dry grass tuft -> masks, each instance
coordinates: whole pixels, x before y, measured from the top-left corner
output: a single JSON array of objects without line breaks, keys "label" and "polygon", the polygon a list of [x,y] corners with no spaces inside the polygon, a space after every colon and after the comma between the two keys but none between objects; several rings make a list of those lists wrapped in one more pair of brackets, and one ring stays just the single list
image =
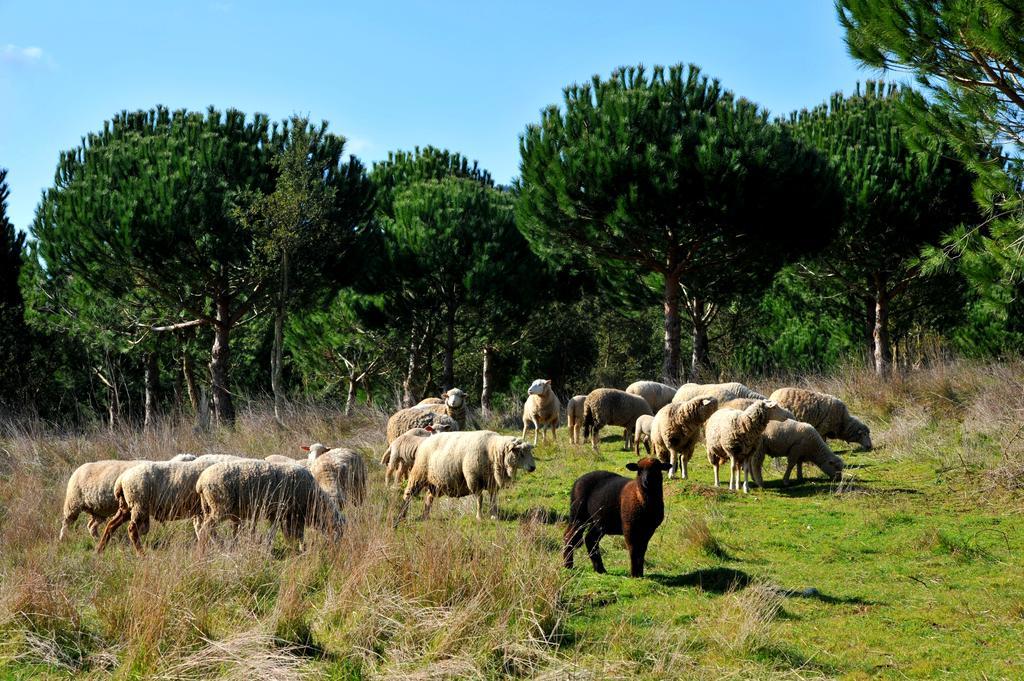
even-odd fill
[{"label": "dry grass tuft", "polygon": [[706,517],[695,517],[688,521],[682,529],[682,537],[685,544],[693,551],[700,555],[721,559],[728,558],[728,553],[713,534],[708,524]]},{"label": "dry grass tuft", "polygon": [[777,588],[767,582],[755,581],[742,589],[731,588],[721,600],[716,603],[713,611],[698,618],[696,629],[711,643],[729,653],[752,652],[770,643],[771,626],[781,609],[783,596]]}]

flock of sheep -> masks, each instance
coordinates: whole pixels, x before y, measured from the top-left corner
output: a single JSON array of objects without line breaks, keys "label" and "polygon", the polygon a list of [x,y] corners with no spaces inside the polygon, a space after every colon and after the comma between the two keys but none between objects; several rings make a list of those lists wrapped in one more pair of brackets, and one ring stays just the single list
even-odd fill
[{"label": "flock of sheep", "polygon": [[[623,390],[601,388],[569,400],[565,415],[573,445],[589,438],[596,450],[600,430],[607,425],[623,427],[626,448],[632,447],[639,460],[626,466],[637,474],[634,480],[606,471],[594,471],[579,478],[573,486],[563,558],[569,568],[574,550],[584,541],[596,570],[604,571],[597,544],[604,534],[623,534],[631,559],[631,574],[641,577],[647,543],[664,516],[661,473],[688,475],[687,466],[702,432],[717,487],[719,465],[730,462],[730,489],[747,491],[748,478],[761,485],[764,456],[787,458],[786,483],[794,466],[802,478],[802,462],[814,463],[832,480],[841,476],[843,461],[828,447],[824,438],[839,438],[871,449],[870,431],[837,397],[798,388],[783,388],[766,397],[738,383],[672,386],[643,380]],[[363,457],[352,449],[330,448],[318,443],[307,447],[309,457],[299,460],[277,454],[261,459],[222,454],[180,454],[166,461],[101,461],[84,464],[74,471],[67,484],[60,539],[83,512],[90,517],[89,529],[102,551],[115,530],[125,523],[135,551],[142,553],[141,536],[148,532],[150,521],[192,520],[199,547],[205,547],[222,521],[231,521],[236,534],[242,522],[269,521],[271,537],[281,528],[287,540],[301,543],[308,525],[335,539],[344,531],[346,504],[360,504],[366,496],[367,472]],[[387,446],[379,463],[385,467],[385,485],[407,480],[399,520],[405,516],[414,498],[425,491],[423,518],[428,516],[435,496],[477,496],[477,518],[482,519],[485,493],[489,494],[490,517],[497,517],[497,492],[514,481],[518,470],[535,471],[533,452],[540,433],[554,437],[561,419],[561,405],[548,380],[539,379],[530,386],[524,408],[521,438],[484,430],[467,431],[468,417],[465,393],[457,388],[391,415],[386,426]],[[528,427],[534,427],[533,445],[525,441]],[[653,458],[639,458],[641,443]]]}]

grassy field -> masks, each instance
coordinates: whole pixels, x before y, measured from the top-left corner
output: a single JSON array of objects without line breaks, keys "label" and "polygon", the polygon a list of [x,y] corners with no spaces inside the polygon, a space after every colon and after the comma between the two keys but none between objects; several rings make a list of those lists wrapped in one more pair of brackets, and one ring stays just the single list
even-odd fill
[{"label": "grassy field", "polygon": [[[812,466],[809,481],[783,488],[779,470],[766,470],[766,488],[743,495],[715,488],[701,447],[687,481],[666,481],[667,518],[647,552],[647,578],[632,580],[621,537],[602,541],[608,575],[596,575],[581,550],[573,572],[560,568],[561,535],[572,481],[596,468],[622,471],[633,454],[621,451],[620,434],[607,428],[600,452],[567,444],[566,432],[537,450],[538,468],[502,496],[502,520],[476,523],[470,500],[438,502],[431,521],[391,525],[399,493],[383,489],[379,459],[383,415],[366,413],[349,420],[325,410],[298,407],[282,432],[259,410],[243,415],[236,430],[201,436],[171,425],[146,434],[132,432],[58,436],[35,424],[10,425],[0,438],[0,678],[68,677],[83,678],[505,678],[1020,678],[1024,673],[1024,573],[1019,558],[1024,542],[1023,366],[959,364],[934,368],[884,384],[857,370],[804,383],[840,395],[870,423],[877,448],[869,453],[843,452],[848,471],[840,484],[827,483]],[[97,557],[81,520],[67,543],[55,543],[65,478],[82,461],[127,456],[166,458],[180,451],[243,451],[255,456],[286,452],[313,438],[362,448],[373,461],[370,502],[352,512],[340,547],[314,541],[306,554],[244,538],[227,549],[196,555],[185,522],[152,529],[145,558],[136,558],[123,538]],[[784,381],[753,382],[763,390]]]}]

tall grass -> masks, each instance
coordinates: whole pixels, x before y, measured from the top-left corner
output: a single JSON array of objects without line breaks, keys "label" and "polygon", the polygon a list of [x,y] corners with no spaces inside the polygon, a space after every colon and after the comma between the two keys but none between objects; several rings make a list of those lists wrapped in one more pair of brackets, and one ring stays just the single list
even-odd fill
[{"label": "tall grass", "polygon": [[56,542],[66,477],[79,464],[104,458],[168,458],[181,451],[303,454],[298,445],[315,440],[357,447],[372,461],[383,446],[383,414],[363,411],[351,418],[312,408],[290,412],[287,429],[278,428],[267,411],[243,410],[234,429],[198,435],[186,424],[163,423],[146,434],[130,430],[63,433],[36,423],[4,425],[0,472],[0,666],[14,664],[44,672],[102,676],[115,668],[137,675],[170,678],[292,678],[323,673],[339,677],[421,675],[478,677],[531,676],[552,663],[566,613],[560,596],[567,576],[558,559],[541,540],[537,524],[483,524],[458,516],[392,526],[398,500],[374,478],[366,504],[347,510],[348,523],[340,545],[313,538],[304,554],[246,535],[199,555],[186,522],[155,526],[144,539],[151,549],[138,559],[123,539],[97,557],[82,518],[63,545]]}]

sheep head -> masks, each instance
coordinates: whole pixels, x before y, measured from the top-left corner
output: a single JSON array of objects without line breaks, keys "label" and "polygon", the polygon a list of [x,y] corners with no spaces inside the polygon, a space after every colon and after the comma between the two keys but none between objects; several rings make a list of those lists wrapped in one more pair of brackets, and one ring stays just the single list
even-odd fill
[{"label": "sheep head", "polygon": [[318,442],[310,445],[305,445],[301,446],[301,449],[308,452],[308,458],[310,461],[314,461],[320,456],[330,450],[330,447]]},{"label": "sheep head", "polygon": [[551,379],[536,379],[530,386],[528,390],[528,395],[543,395],[551,390]]},{"label": "sheep head", "polygon": [[671,465],[654,458],[645,457],[634,463],[628,463],[625,469],[637,472],[637,484],[645,491],[656,488],[660,489],[662,485],[662,472],[670,469]]},{"label": "sheep head", "polygon": [[464,404],[466,395],[461,389],[456,388],[452,388],[444,393],[445,404],[452,408],[459,408]]},{"label": "sheep head", "polygon": [[514,480],[516,470],[521,468],[528,472],[533,472],[536,467],[535,461],[533,457],[533,446],[518,437],[511,437],[505,444],[503,450],[503,464],[508,478]]},{"label": "sheep head", "polygon": [[851,414],[848,418],[846,430],[843,439],[848,442],[855,442],[861,445],[866,452],[872,450],[872,443],[868,426]]}]

